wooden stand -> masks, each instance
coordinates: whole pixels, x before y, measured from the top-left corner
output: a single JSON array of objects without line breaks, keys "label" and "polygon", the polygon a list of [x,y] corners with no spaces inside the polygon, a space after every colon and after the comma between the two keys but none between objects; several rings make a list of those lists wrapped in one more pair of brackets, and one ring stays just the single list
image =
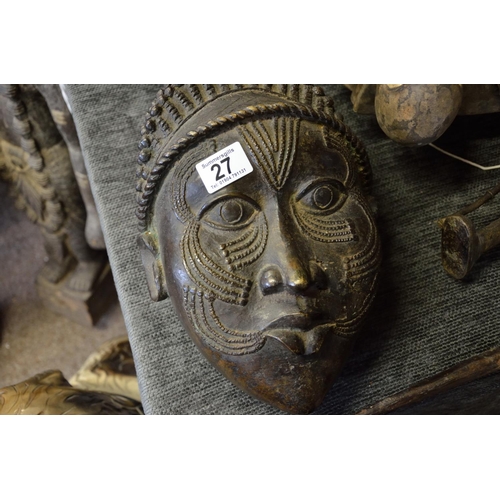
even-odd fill
[{"label": "wooden stand", "polygon": [[39,276],[36,281],[37,291],[41,299],[44,306],[56,313],[62,315],[75,322],[84,326],[93,326],[101,316],[117,298],[113,279],[109,264],[106,264],[100,276],[97,280],[92,290],[88,292],[77,292],[69,289],[66,285],[71,275],[71,272],[61,281],[56,284],[51,283],[43,278]]}]

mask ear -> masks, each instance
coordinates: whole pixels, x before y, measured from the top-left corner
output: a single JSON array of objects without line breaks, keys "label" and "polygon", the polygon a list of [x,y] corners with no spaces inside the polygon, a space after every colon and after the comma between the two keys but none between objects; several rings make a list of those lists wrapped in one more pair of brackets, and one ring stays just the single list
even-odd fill
[{"label": "mask ear", "polygon": [[141,255],[142,262],[146,273],[147,282],[151,299],[156,302],[162,301],[168,297],[166,286],[166,281],[163,266],[159,254],[157,242],[153,235],[149,231],[139,236],[137,240]]}]

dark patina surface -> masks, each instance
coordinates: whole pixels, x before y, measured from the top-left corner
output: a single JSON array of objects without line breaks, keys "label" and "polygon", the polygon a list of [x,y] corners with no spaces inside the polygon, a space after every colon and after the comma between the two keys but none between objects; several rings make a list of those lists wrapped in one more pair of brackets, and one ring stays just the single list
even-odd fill
[{"label": "dark patina surface", "polygon": [[[310,413],[321,403],[342,367],[374,299],[380,262],[380,244],[369,197],[371,169],[363,147],[334,111],[333,103],[319,87],[300,85],[172,85],[160,91],[147,116],[139,149],[138,190],[139,244],[152,298],[159,301],[169,295],[185,328],[205,357],[236,385],[265,402],[292,413]],[[238,142],[254,171],[210,194],[195,165]]]}]

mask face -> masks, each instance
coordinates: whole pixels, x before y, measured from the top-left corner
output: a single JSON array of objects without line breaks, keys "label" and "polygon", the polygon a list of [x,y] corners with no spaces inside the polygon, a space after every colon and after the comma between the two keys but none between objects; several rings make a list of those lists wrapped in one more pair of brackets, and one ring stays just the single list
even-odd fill
[{"label": "mask face", "polygon": [[[289,116],[244,123],[203,141],[180,158],[161,186],[154,208],[153,222],[169,295],[187,331],[207,359],[236,385],[262,400],[290,413],[310,413],[320,404],[342,367],[350,351],[354,337],[367,313],[373,298],[380,259],[379,241],[372,213],[364,196],[353,155],[340,135],[328,127]],[[236,142],[241,145],[254,170],[210,195],[196,169],[197,164]]]}]

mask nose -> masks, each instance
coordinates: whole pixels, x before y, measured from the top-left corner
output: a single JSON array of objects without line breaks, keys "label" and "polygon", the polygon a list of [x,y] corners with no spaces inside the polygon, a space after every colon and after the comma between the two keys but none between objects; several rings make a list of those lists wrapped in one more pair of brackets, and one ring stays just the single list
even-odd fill
[{"label": "mask nose", "polygon": [[270,221],[269,236],[266,253],[264,259],[265,263],[260,278],[260,286],[263,296],[287,290],[291,294],[312,296],[318,291],[327,288],[327,277],[324,271],[316,262],[311,260],[311,250],[307,242],[300,238],[299,234],[292,218],[287,216],[287,211],[277,211],[276,216],[268,219]]},{"label": "mask nose", "polygon": [[305,266],[296,259],[296,260],[278,264],[273,264],[266,268],[263,272],[260,279],[260,287],[263,295],[267,295],[283,291],[287,291],[295,295],[313,295],[319,291],[327,288],[327,279],[323,270],[314,262],[309,263],[309,266]]}]

